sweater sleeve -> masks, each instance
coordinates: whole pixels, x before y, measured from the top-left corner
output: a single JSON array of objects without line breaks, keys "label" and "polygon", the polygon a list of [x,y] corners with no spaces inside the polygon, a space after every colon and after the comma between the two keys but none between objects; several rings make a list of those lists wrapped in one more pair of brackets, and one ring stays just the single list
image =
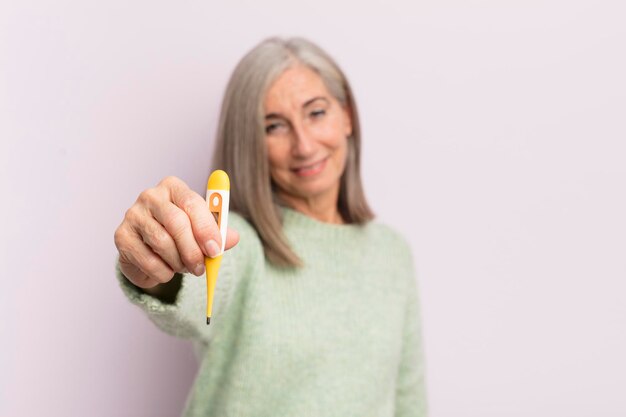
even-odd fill
[{"label": "sweater sleeve", "polygon": [[212,316],[216,324],[206,325],[206,279],[205,275],[198,277],[191,274],[183,274],[181,287],[173,304],[165,303],[149,294],[133,284],[121,273],[118,256],[116,264],[116,277],[124,295],[133,304],[140,308],[156,326],[166,333],[180,338],[207,343],[212,339],[212,333],[218,329],[219,317],[225,314],[232,307],[235,293],[252,269],[252,265],[257,265],[264,255],[260,241],[255,231],[249,223],[236,213],[232,212],[229,215],[229,226],[238,231],[240,236],[240,241],[235,247],[225,252],[223,256],[215,290]]},{"label": "sweater sleeve", "polygon": [[404,337],[396,387],[396,417],[427,417],[427,403],[425,381],[425,366],[423,349],[418,289],[410,252],[408,251],[410,275],[407,291],[407,297],[404,326]]}]

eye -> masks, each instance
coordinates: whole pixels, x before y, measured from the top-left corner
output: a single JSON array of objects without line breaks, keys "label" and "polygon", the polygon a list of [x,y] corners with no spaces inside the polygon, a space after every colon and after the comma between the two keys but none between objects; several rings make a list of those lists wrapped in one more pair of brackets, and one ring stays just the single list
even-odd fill
[{"label": "eye", "polygon": [[265,128],[266,135],[271,133],[281,125],[278,123],[272,123],[274,124],[267,125]]},{"label": "eye", "polygon": [[315,110],[310,113],[310,116],[314,118],[318,118],[321,117],[326,114],[326,111],[322,109],[318,110]]}]

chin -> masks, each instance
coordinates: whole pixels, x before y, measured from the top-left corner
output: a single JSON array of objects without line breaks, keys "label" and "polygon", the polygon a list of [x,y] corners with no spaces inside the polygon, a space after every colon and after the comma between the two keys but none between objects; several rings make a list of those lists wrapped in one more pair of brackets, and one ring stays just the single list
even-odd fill
[{"label": "chin", "polygon": [[326,194],[336,189],[338,190],[338,183],[334,181],[331,181],[319,179],[318,181],[314,181],[306,182],[297,186],[292,187],[293,194],[298,196],[302,198],[310,198]]}]

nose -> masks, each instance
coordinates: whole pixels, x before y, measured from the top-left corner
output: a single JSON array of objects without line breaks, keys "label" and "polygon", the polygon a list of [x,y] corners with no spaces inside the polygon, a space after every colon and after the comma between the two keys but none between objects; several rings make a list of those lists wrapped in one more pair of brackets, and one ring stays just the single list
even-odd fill
[{"label": "nose", "polygon": [[311,156],[315,153],[315,141],[311,135],[302,124],[298,123],[293,125],[293,131],[294,135],[292,147],[292,155],[295,157],[304,159]]}]

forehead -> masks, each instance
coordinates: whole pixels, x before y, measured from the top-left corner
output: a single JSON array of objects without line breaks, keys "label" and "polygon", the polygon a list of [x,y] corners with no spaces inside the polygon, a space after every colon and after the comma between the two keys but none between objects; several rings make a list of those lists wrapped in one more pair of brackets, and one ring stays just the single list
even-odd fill
[{"label": "forehead", "polygon": [[273,107],[282,106],[300,106],[309,99],[316,96],[322,96],[329,97],[330,95],[322,79],[316,72],[305,66],[299,65],[286,69],[272,84],[266,93],[264,105],[267,111],[271,111]]}]

